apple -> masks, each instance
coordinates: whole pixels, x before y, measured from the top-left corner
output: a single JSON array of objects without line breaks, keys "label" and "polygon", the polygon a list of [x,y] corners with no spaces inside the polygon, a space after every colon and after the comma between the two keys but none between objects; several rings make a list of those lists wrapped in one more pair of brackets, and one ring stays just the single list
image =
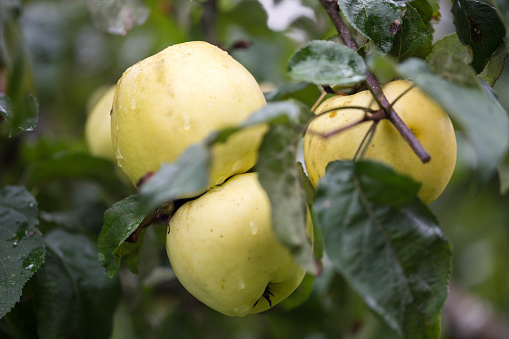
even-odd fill
[{"label": "apple", "polygon": [[91,109],[86,121],[85,130],[85,139],[91,154],[95,156],[116,161],[115,155],[113,149],[111,137],[111,120],[110,115],[116,86],[108,86],[99,88],[91,97]]},{"label": "apple", "polygon": [[[171,46],[156,54],[143,60],[126,70],[118,82],[112,110],[111,131],[114,150],[119,165],[135,185],[146,172],[157,171],[162,163],[175,161],[187,147],[204,139],[214,130],[235,126],[247,119],[252,113],[266,104],[263,93],[252,75],[226,52],[206,42],[194,41]],[[266,130],[266,125],[259,125],[234,134],[224,143],[213,145],[209,186],[219,185],[232,175],[245,172],[256,164],[258,147]]]},{"label": "apple", "polygon": [[[199,198],[188,202],[179,208],[170,221],[166,245],[168,255],[175,274],[184,287],[200,301],[219,312],[229,316],[242,316],[267,310],[289,296],[300,284],[306,272],[294,261],[288,249],[277,241],[272,227],[270,202],[266,193],[260,184],[256,173],[247,173],[234,176],[220,186],[211,189]],[[308,218],[307,234],[312,240],[312,224]]]},{"label": "apple", "polygon": [[[446,112],[433,100],[415,86],[402,96],[394,105],[394,109],[432,157],[430,162],[424,164],[421,161],[391,123],[385,119],[379,122],[374,135],[364,155],[365,159],[381,162],[392,167],[395,171],[408,176],[421,183],[419,197],[426,205],[432,202],[443,192],[451,177],[456,164],[457,148],[453,126]],[[334,109],[344,107],[353,106],[370,107],[378,110],[378,105],[374,103],[372,94],[367,90],[350,96],[334,96],[323,102],[315,111],[317,117],[309,124],[304,141],[304,156],[307,172],[312,183],[316,186],[328,163],[335,160],[352,160],[373,121],[364,122],[328,138],[320,136],[363,119],[364,111],[357,109]],[[393,102],[412,85],[408,81],[398,80],[384,85],[383,90],[389,102]]]}]

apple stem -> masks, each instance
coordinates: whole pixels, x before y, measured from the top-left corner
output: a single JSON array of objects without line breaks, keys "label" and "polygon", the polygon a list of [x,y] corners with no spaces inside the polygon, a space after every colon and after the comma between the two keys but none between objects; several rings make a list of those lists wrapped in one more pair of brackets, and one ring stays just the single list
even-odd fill
[{"label": "apple stem", "polygon": [[[431,159],[429,154],[414,134],[402,120],[388,101],[381,89],[380,85],[374,75],[368,70],[366,70],[366,82],[370,90],[374,95],[376,99],[385,112],[387,118],[393,125],[423,163],[428,163]],[[336,29],[339,35],[347,47],[356,51],[358,50],[358,46],[351,34],[347,25],[341,16],[339,6],[336,0],[320,0],[320,2],[328,14]]]},{"label": "apple stem", "polygon": [[156,209],[146,216],[138,226],[129,236],[125,241],[131,243],[136,243],[143,228],[147,227],[154,223],[168,224],[172,216],[176,209],[175,205],[172,201],[171,203],[165,204]]}]

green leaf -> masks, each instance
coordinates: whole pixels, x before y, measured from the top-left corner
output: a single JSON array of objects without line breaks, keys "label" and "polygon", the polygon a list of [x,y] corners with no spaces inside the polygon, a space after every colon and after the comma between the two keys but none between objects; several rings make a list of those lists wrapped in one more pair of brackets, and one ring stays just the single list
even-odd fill
[{"label": "green leaf", "polygon": [[314,199],[315,191],[315,190],[311,182],[305,172],[303,164],[299,161],[297,164],[297,169],[300,179],[301,184],[303,188],[308,205],[311,205]]},{"label": "green leaf", "polygon": [[9,136],[11,137],[20,132],[26,132],[31,131],[36,127],[38,120],[38,104],[34,97],[30,93],[23,97],[17,97],[14,105],[6,94],[0,93],[0,115],[6,120],[9,125]]},{"label": "green leaf", "polygon": [[260,147],[258,163],[255,168],[258,173],[258,178],[268,195],[271,205],[273,226],[276,236],[281,243],[289,249],[296,262],[312,274],[316,274],[318,269],[313,256],[312,245],[306,233],[306,223],[307,217],[305,192],[300,181],[300,175],[297,160],[297,154],[304,129],[299,131],[288,125],[276,125],[271,127],[269,131],[265,136]]},{"label": "green leaf", "polygon": [[401,28],[394,38],[394,43],[390,53],[395,56],[398,60],[404,60],[410,57],[417,57],[424,58],[431,52],[432,46],[432,33],[427,25],[416,10],[412,6],[408,4],[402,16]]},{"label": "green leaf", "polygon": [[398,74],[397,69],[396,71],[397,61],[392,56],[388,55],[381,55],[378,53],[373,53],[367,57],[367,63],[370,70],[381,83],[386,83],[390,81],[395,78]]},{"label": "green leaf", "polygon": [[111,334],[113,315],[121,295],[121,287],[118,279],[107,279],[104,271],[97,259],[97,248],[94,242],[85,236],[56,229],[46,235],[45,239],[48,247],[48,259],[35,276],[37,300],[36,312],[38,320],[38,333],[41,338],[60,337],[95,338],[109,338]]},{"label": "green leaf", "polygon": [[139,238],[134,244],[125,241],[138,227],[146,215],[140,212],[139,203],[139,196],[134,195],[114,204],[111,208],[106,211],[104,215],[104,224],[98,239],[98,249],[99,261],[106,269],[106,273],[109,278],[114,277],[117,273],[120,266],[120,262],[123,256],[128,253],[132,256],[133,252],[139,252],[142,242]]},{"label": "green leaf", "polygon": [[242,123],[236,127],[223,129],[210,136],[213,142],[224,142],[234,133],[244,128],[252,127],[253,126],[264,123],[277,124],[287,124],[291,123],[302,124],[307,123],[307,119],[305,115],[302,114],[302,106],[293,100],[286,100],[288,101],[271,102],[255,112]]},{"label": "green leaf", "polygon": [[280,87],[267,93],[264,93],[266,101],[274,101],[279,100],[284,97],[302,90],[306,88],[309,84],[305,82],[294,82]]},{"label": "green leaf", "polygon": [[508,191],[509,193],[509,165],[507,164],[502,164],[498,167],[498,171],[500,183],[500,194],[503,195],[507,194]]},{"label": "green leaf", "polygon": [[394,34],[389,28],[399,20],[401,23],[401,9],[393,0],[338,0],[339,6],[345,17],[351,25],[365,36],[373,41],[378,48],[383,52],[388,53],[392,48],[393,44]]},{"label": "green leaf", "polygon": [[316,40],[310,42],[296,51],[289,60],[288,67],[288,74],[292,79],[297,80],[304,81],[320,85],[353,85],[365,80],[365,76],[366,66],[363,59],[356,52],[345,46],[329,41]]},{"label": "green leaf", "polygon": [[470,64],[473,59],[473,52],[471,47],[463,45],[460,41],[456,33],[454,33],[440,39],[433,45],[432,52],[427,56],[426,60],[431,59],[437,55],[445,52],[453,56],[457,59],[462,61],[465,64]]},{"label": "green leaf", "polygon": [[433,56],[427,59],[428,64],[430,65],[434,73],[454,84],[479,88],[479,82],[475,70],[468,64],[466,64],[460,59],[454,55],[445,51],[443,52],[434,53]]},{"label": "green leaf", "polygon": [[454,17],[454,22],[459,39],[464,44],[472,47],[474,56],[472,64],[477,73],[480,73],[484,68],[488,60],[499,47],[506,33],[505,28],[497,13],[496,9],[490,5],[480,1],[474,0],[454,0],[451,11]]},{"label": "green leaf", "polygon": [[280,303],[277,305],[287,311],[289,311],[297,307],[307,300],[311,294],[313,290],[313,286],[315,278],[310,274],[306,274],[303,279],[301,283],[294,292]]},{"label": "green leaf", "polygon": [[206,190],[208,183],[211,158],[210,141],[214,133],[210,137],[203,141],[187,148],[175,162],[163,164],[160,169],[141,186],[139,190],[140,198],[140,207],[143,212],[146,213],[164,203],[178,199],[189,198],[201,194]]},{"label": "green leaf", "polygon": [[37,227],[38,223],[38,209],[37,200],[22,186],[6,186],[0,190],[0,265],[0,315],[0,319],[18,302],[22,293],[22,289],[25,284],[33,275],[44,261],[45,253],[45,245],[41,234]]},{"label": "green leaf", "polygon": [[416,198],[418,185],[408,178],[402,177],[382,164],[371,162],[336,161],[328,165],[326,173],[319,182],[314,208],[323,236],[326,252],[336,268],[362,297],[368,306],[382,317],[387,324],[405,338],[438,338],[440,331],[439,322],[434,321],[439,315],[448,294],[447,286],[451,268],[451,249],[435,218],[423,203]]},{"label": "green leaf", "polygon": [[478,76],[482,79],[486,81],[492,88],[500,77],[504,69],[506,60],[508,55],[508,47],[506,42],[503,42],[488,61],[484,69]]},{"label": "green leaf", "polygon": [[482,181],[487,181],[495,171],[496,167],[506,154],[509,146],[509,121],[506,113],[496,99],[488,94],[485,90],[476,88],[460,86],[447,81],[433,74],[425,62],[417,59],[410,59],[399,66],[398,70],[404,76],[409,78],[426,93],[440,104],[452,118],[455,122],[459,124],[476,150],[478,158],[478,166],[477,170]]},{"label": "green leaf", "polygon": [[96,0],[84,0],[87,7],[91,14],[94,25],[99,29],[112,34],[125,35],[135,26],[143,24],[148,17],[149,11],[147,7],[140,0],[112,0],[108,1]]}]

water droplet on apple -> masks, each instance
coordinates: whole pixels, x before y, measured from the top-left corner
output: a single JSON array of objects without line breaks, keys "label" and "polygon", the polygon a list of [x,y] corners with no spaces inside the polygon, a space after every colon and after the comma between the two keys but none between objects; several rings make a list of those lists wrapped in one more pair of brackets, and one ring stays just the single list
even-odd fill
[{"label": "water droplet on apple", "polygon": [[222,176],[218,177],[215,183],[215,185],[219,185],[223,183],[226,179],[226,176]]},{"label": "water droplet on apple", "polygon": [[236,307],[235,309],[234,307],[234,312],[239,316],[241,317],[246,316],[250,309],[249,307]]},{"label": "water droplet on apple", "polygon": [[184,130],[189,131],[191,128],[191,123],[189,118],[190,117],[186,115],[185,117],[184,115],[184,127],[183,125]]},{"label": "water droplet on apple", "polygon": [[132,99],[131,104],[131,108],[134,109],[136,108],[136,99]]},{"label": "water droplet on apple", "polygon": [[239,288],[241,289],[245,289],[245,283],[244,279],[240,278],[242,279],[239,279]]},{"label": "water droplet on apple", "polygon": [[211,188],[210,187],[209,192],[216,192],[220,191],[225,187],[221,186],[215,186]]},{"label": "water droplet on apple", "polygon": [[124,158],[123,157],[119,149],[117,147],[116,151],[116,155],[117,163],[118,167],[122,168],[122,165],[120,161]]},{"label": "water droplet on apple", "polygon": [[256,223],[255,223],[252,221],[250,221],[249,224],[251,231],[251,232],[253,235],[257,234],[257,230],[258,231]]},{"label": "water droplet on apple", "polygon": [[232,172],[233,170],[234,172],[239,170],[241,168],[242,164],[242,162],[241,161],[237,161],[233,164],[232,168]]}]

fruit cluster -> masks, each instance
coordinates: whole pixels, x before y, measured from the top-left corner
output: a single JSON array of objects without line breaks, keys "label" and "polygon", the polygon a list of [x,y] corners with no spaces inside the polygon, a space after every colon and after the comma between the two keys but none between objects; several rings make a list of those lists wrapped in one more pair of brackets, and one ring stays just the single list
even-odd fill
[{"label": "fruit cluster", "polygon": [[[278,242],[272,228],[271,206],[268,196],[258,181],[256,173],[247,173],[257,162],[258,148],[267,129],[263,124],[236,132],[224,143],[213,145],[208,190],[203,195],[182,205],[173,216],[169,224],[166,247],[173,270],[184,287],[198,299],[215,310],[230,316],[241,316],[266,310],[289,296],[300,285],[306,271],[296,264],[287,248]],[[157,171],[163,163],[175,161],[186,148],[205,139],[211,132],[240,124],[254,112],[266,104],[263,94],[253,76],[240,64],[222,50],[205,42],[189,42],[172,46],[134,65],[124,72],[116,87],[108,91],[96,106],[87,125],[87,139],[91,139],[90,148],[97,156],[115,157],[118,164],[135,186],[146,173]],[[307,171],[312,184],[316,186],[330,161],[354,159],[372,126],[377,128],[362,153],[362,157],[387,164],[400,173],[409,176],[422,184],[419,194],[420,200],[429,204],[441,194],[451,177],[456,162],[456,143],[452,122],[440,106],[408,82],[398,79],[384,86],[382,90],[402,119],[430,154],[432,160],[424,165],[388,119],[372,119],[379,108],[369,90],[349,96],[334,96],[322,103],[315,112],[316,116],[310,123],[304,139],[304,155]],[[93,126],[101,123],[100,113],[110,130]],[[308,219],[307,234],[312,240],[312,224]],[[108,147],[97,147],[100,137]]]}]

